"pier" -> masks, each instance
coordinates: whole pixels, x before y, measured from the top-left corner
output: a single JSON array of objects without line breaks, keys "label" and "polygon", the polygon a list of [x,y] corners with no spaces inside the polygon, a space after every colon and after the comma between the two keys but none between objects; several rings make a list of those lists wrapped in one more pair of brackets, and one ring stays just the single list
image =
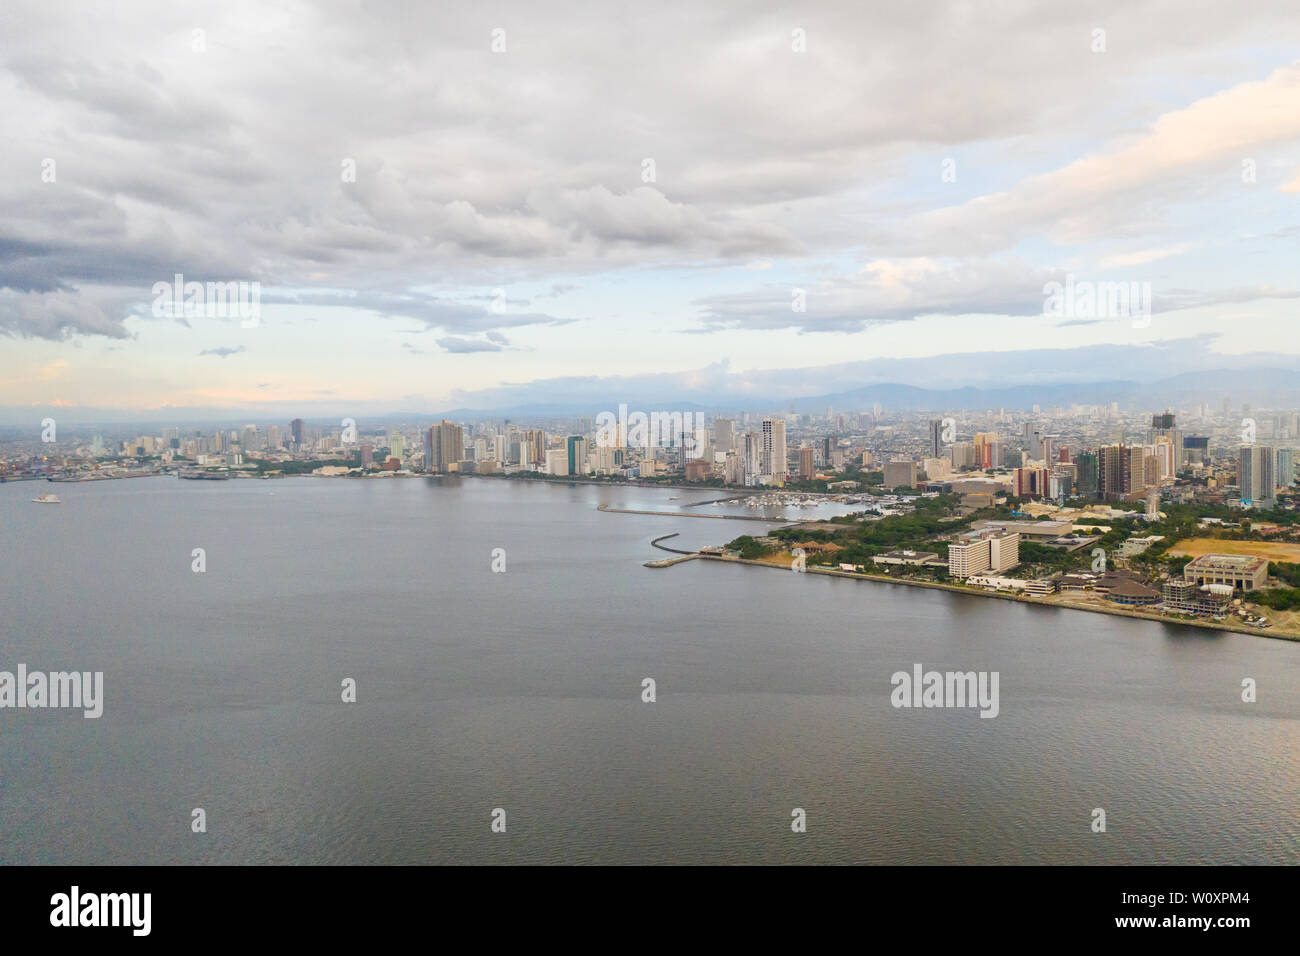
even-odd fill
[{"label": "pier", "polygon": [[731,515],[701,514],[685,512],[672,512],[614,508],[602,504],[597,506],[597,510],[602,512],[700,519],[754,521],[764,522],[770,524],[795,524],[805,519],[774,518],[746,515]]}]

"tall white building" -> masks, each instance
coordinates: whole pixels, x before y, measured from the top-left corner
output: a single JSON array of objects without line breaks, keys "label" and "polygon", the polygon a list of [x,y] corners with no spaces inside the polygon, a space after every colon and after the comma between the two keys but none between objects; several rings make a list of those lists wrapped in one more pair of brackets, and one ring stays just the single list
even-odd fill
[{"label": "tall white building", "polygon": [[546,456],[546,474],[561,476],[569,476],[569,457],[567,448],[547,449]]},{"label": "tall white building", "polygon": [[762,424],[762,474],[769,475],[775,478],[784,479],[787,473],[787,459],[785,423],[784,419],[763,419]]},{"label": "tall white building", "polygon": [[1015,567],[1019,562],[1019,533],[998,528],[965,534],[949,545],[949,574],[954,577],[963,578],[988,571],[997,574]]}]

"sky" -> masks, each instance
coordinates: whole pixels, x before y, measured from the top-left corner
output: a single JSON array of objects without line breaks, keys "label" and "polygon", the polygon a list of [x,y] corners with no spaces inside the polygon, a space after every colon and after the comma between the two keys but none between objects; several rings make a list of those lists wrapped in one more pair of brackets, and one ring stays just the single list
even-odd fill
[{"label": "sky", "polygon": [[[114,409],[156,418],[197,408],[265,409],[269,416],[423,411],[701,390],[762,402],[883,382],[942,387],[1099,380],[1256,365],[1300,369],[1300,10],[1290,3],[1119,2],[683,3],[118,2],[98,5],[7,0],[0,24],[0,409]],[[169,310],[175,276],[183,283],[245,283],[256,309]],[[1053,287],[1133,291],[1121,313],[1075,295],[1063,309]]]}]

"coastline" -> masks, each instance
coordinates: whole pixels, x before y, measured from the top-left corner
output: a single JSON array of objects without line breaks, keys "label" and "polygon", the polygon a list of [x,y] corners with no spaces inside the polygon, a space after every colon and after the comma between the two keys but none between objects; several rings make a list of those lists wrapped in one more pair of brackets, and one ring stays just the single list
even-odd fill
[{"label": "coastline", "polygon": [[[1037,597],[1004,592],[975,590],[958,585],[903,579],[857,572],[847,572],[836,569],[810,566],[803,573],[815,573],[844,578],[948,591],[970,596],[1005,600],[1045,607],[1114,615],[1166,624],[1194,627],[1213,631],[1237,633],[1300,644],[1300,635],[1273,629],[1262,630],[1245,625],[1172,618],[1127,607],[1065,603]],[[694,558],[763,567],[791,573],[788,566],[769,562],[728,556],[697,553]],[[664,567],[683,562],[679,559],[646,566]]]}]

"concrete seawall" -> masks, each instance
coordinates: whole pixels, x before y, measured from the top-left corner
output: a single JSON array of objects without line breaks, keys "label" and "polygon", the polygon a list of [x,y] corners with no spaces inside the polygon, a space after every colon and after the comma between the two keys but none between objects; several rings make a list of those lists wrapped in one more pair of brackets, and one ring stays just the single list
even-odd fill
[{"label": "concrete seawall", "polygon": [[[846,572],[835,569],[810,566],[803,572],[905,586],[947,591],[980,598],[991,598],[1064,610],[1073,610],[1127,617],[1164,624],[1188,626],[1212,631],[1237,633],[1293,642],[1300,642],[1300,635],[1256,628],[1244,625],[1172,618],[1119,606],[1111,607],[1058,602],[1047,599],[1001,592],[975,590],[958,585],[902,579],[856,572]],[[721,555],[697,554],[700,559],[755,566],[793,573],[788,566],[776,565],[766,562]]]}]

